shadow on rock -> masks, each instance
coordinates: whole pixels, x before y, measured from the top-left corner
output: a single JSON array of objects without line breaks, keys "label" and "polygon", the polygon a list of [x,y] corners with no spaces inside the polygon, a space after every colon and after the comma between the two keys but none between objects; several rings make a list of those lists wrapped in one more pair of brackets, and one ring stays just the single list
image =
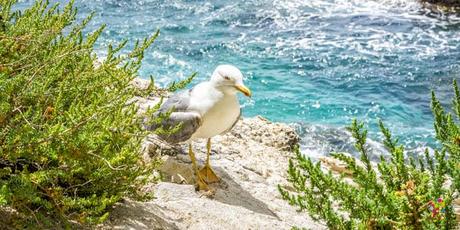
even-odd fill
[{"label": "shadow on rock", "polygon": [[219,177],[222,180],[211,187],[216,187],[216,192],[214,198],[217,201],[227,204],[235,206],[240,206],[257,213],[272,216],[280,220],[278,216],[274,212],[270,210],[266,204],[252,196],[250,193],[243,188],[234,180],[220,167],[215,167],[214,169]]},{"label": "shadow on rock", "polygon": [[151,229],[174,230],[179,229],[175,224],[167,221],[168,219],[162,213],[161,209],[155,206],[151,205],[147,203],[137,202],[129,200],[126,200],[121,203],[118,203],[111,213],[109,218],[105,226],[101,226],[97,229],[146,229],[144,230]]},{"label": "shadow on rock", "polygon": [[[266,204],[254,197],[234,180],[228,173],[226,173],[222,167],[213,166],[213,168],[220,179],[220,182],[211,184],[208,186],[216,192],[209,197],[216,201],[230,205],[242,207],[257,213],[271,216],[280,219],[274,212],[270,210]],[[169,157],[163,164],[161,170],[163,174],[165,182],[169,182],[181,184],[194,184],[194,174],[190,163],[186,162],[189,161],[186,155],[178,155],[175,157]],[[203,161],[198,164],[203,166]]]}]

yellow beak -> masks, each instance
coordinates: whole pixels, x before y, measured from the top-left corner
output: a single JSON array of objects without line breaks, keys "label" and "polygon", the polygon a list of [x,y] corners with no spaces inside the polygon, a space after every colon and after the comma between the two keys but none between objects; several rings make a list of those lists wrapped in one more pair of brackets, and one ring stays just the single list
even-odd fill
[{"label": "yellow beak", "polygon": [[251,92],[246,86],[242,85],[237,85],[234,87],[245,95],[245,96],[250,97],[251,97],[252,93]]}]

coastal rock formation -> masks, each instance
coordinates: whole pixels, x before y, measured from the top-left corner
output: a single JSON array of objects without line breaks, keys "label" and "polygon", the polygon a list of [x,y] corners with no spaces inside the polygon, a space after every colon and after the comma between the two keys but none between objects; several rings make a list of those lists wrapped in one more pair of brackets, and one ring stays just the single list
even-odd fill
[{"label": "coastal rock formation", "polygon": [[[451,10],[455,11],[456,10],[458,11],[460,8],[460,0],[422,0],[422,2],[430,3],[431,4],[435,6],[439,6],[448,7],[443,10]],[[452,9],[447,9],[450,7]]]},{"label": "coastal rock formation", "polygon": [[[216,172],[221,178],[221,182],[211,185],[213,192],[204,193],[195,191],[191,162],[186,152],[187,146],[172,146],[162,142],[152,134],[144,143],[145,158],[160,157],[164,162],[160,170],[164,178],[163,182],[153,185],[149,189],[154,192],[155,198],[147,202],[139,202],[127,200],[116,207],[108,221],[103,228],[136,229],[289,229],[293,226],[310,227],[316,229],[321,229],[326,227],[314,221],[304,212],[299,212],[280,197],[277,187],[278,184],[287,184],[286,177],[287,163],[292,154],[289,150],[297,143],[298,137],[290,126],[284,124],[271,122],[261,117],[241,119],[232,131],[224,135],[213,138],[213,148],[211,158],[212,164]],[[195,152],[202,166],[206,156],[205,142],[201,141],[194,144]]]},{"label": "coastal rock formation", "polygon": [[[193,173],[186,145],[173,146],[163,142],[153,134],[146,139],[143,146],[144,157],[147,161],[152,158],[160,158],[164,162],[160,170],[164,181],[146,188],[154,193],[155,198],[146,202],[141,202],[126,200],[115,207],[108,221],[99,228],[104,229],[255,229],[289,229],[293,226],[306,227],[316,229],[325,229],[323,225],[313,221],[305,212],[299,212],[282,199],[277,189],[277,184],[287,184],[286,173],[289,158],[294,155],[289,151],[298,143],[299,139],[293,128],[285,124],[275,123],[261,117],[242,118],[232,130],[224,135],[213,138],[211,161],[214,168],[221,181],[210,186],[213,191],[204,193],[195,191]],[[206,144],[204,140],[194,143],[194,149],[200,165],[203,165],[206,155]],[[145,110],[149,106],[156,104],[157,98],[138,100],[141,110]]]}]

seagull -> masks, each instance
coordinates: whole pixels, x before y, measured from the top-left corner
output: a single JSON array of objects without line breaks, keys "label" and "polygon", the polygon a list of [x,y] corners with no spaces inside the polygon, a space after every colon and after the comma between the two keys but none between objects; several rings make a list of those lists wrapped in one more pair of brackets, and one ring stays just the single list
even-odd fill
[{"label": "seagull", "polygon": [[[159,137],[172,144],[183,143],[188,143],[188,152],[192,162],[192,166],[195,173],[197,186],[197,190],[209,190],[208,184],[218,182],[219,179],[212,169],[209,161],[211,149],[211,138],[217,135],[223,134],[231,130],[235,125],[241,115],[241,110],[237,95],[238,91],[242,93],[247,97],[251,97],[251,91],[243,84],[243,75],[239,69],[231,65],[219,65],[212,74],[210,80],[199,83],[191,89],[179,92],[170,97],[165,103],[161,105],[158,111],[154,113],[153,118],[163,117],[162,121],[156,124],[151,124],[146,126],[146,130],[156,130],[161,127],[165,130],[179,128],[172,133],[160,132]],[[200,170],[198,170],[195,155],[192,148],[192,142],[198,139],[207,139],[207,156],[205,166]]]}]

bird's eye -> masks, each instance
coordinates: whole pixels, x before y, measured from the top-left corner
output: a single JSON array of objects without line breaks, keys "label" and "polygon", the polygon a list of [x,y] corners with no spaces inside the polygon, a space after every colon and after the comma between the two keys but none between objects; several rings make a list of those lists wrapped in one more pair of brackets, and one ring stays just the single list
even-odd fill
[{"label": "bird's eye", "polygon": [[227,80],[231,80],[230,79],[228,76],[225,76],[223,77]]}]

